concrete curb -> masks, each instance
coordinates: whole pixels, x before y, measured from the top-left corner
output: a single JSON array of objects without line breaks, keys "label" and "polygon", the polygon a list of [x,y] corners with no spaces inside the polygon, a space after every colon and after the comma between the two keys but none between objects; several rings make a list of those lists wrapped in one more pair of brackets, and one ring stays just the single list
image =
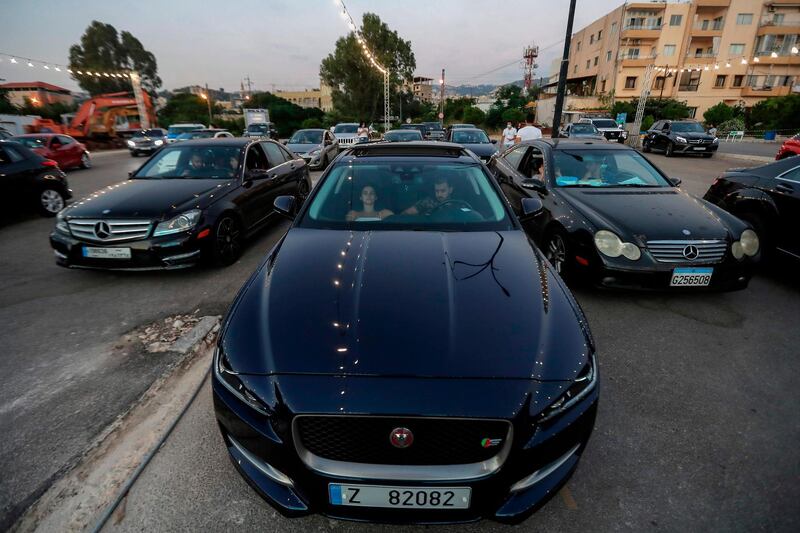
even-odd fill
[{"label": "concrete curb", "polygon": [[171,345],[170,350],[183,354],[186,354],[192,347],[203,339],[212,329],[217,328],[220,318],[219,316],[206,316],[201,318],[199,322],[188,332],[179,338]]}]

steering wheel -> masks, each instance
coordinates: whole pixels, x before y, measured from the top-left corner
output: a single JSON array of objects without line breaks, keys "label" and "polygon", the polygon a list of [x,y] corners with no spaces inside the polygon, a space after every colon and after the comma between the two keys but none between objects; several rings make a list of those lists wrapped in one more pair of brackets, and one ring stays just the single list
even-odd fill
[{"label": "steering wheel", "polygon": [[466,208],[471,211],[475,211],[474,210],[471,205],[467,202],[462,200],[456,199],[449,199],[437,205],[431,210],[430,215],[432,215],[438,211],[446,206],[455,206],[459,205]]}]

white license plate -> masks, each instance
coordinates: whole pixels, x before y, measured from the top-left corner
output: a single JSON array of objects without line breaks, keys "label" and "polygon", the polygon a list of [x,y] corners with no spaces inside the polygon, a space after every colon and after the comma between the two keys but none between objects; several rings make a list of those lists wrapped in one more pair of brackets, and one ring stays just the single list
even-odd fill
[{"label": "white license plate", "polygon": [[713,268],[674,268],[670,284],[671,287],[700,287],[709,286],[713,272]]},{"label": "white license plate", "polygon": [[705,147],[693,147],[693,150],[698,151],[704,151],[705,149]]},{"label": "white license plate", "polygon": [[95,248],[93,247],[83,247],[83,256],[89,258],[116,259],[131,259],[131,249],[126,247]]},{"label": "white license plate", "polygon": [[390,486],[360,485],[329,484],[329,491],[330,503],[334,505],[389,508],[444,509],[469,509],[471,494],[471,487],[439,487],[435,488]]}]

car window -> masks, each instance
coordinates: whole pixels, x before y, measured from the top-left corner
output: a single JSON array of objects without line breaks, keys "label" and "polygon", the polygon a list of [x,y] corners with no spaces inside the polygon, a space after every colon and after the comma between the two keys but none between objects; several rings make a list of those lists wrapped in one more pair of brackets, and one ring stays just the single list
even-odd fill
[{"label": "car window", "polygon": [[294,157],[285,147],[279,145],[275,145],[280,149],[283,154],[286,161],[290,161],[295,159],[295,155]]},{"label": "car window", "polygon": [[544,173],[544,160],[542,151],[539,147],[532,146],[528,155],[523,159],[521,172],[525,177],[543,179]]},{"label": "car window", "polygon": [[658,121],[651,126],[651,130],[660,130],[662,127],[663,123],[662,121]]},{"label": "car window", "polygon": [[66,146],[72,144],[76,141],[75,140],[69,137],[59,135],[58,138],[61,143]]},{"label": "car window", "polygon": [[504,157],[507,163],[515,169],[518,169],[521,161],[530,146],[524,145],[523,146],[519,146],[513,149],[508,153]]},{"label": "car window", "polygon": [[171,150],[162,157],[158,159],[151,170],[147,175],[163,176],[173,174],[176,169],[180,153],[178,150]]},{"label": "car window", "polygon": [[790,180],[796,183],[800,184],[800,165],[780,176],[780,178],[786,180]]},{"label": "car window", "polygon": [[163,149],[156,153],[133,177],[137,179],[160,179],[171,178],[194,179],[229,179],[238,176],[241,148],[237,146],[226,146],[218,145],[208,146],[188,145],[180,143]]},{"label": "car window", "polygon": [[598,128],[616,128],[617,126],[616,122],[612,120],[608,119],[602,119],[600,120],[593,120],[592,123]]},{"label": "car window", "polygon": [[482,167],[473,163],[398,161],[372,161],[367,160],[335,166],[321,184],[299,226],[332,229],[356,228],[366,230],[395,229],[479,231],[511,229],[512,225],[501,199]]},{"label": "car window", "polygon": [[591,124],[587,123],[581,123],[579,124],[573,124],[570,132],[577,134],[594,134],[598,132],[597,128]]},{"label": "car window", "polygon": [[1,148],[4,150],[6,160],[10,163],[16,163],[22,161],[26,159],[26,155],[15,148],[11,146],[6,145]]},{"label": "car window", "polygon": [[247,171],[254,170],[266,170],[270,168],[270,165],[264,152],[260,144],[255,144],[250,146],[249,150],[248,150],[245,164],[245,168]]},{"label": "car window", "polygon": [[321,144],[323,132],[311,130],[301,130],[296,132],[289,140],[289,144]]},{"label": "car window", "polygon": [[287,161],[287,157],[277,144],[268,142],[265,142],[261,144],[265,151],[270,164],[270,168],[277,166]]},{"label": "car window", "polygon": [[672,131],[677,132],[703,133],[705,132],[704,128],[698,123],[690,122],[674,122],[672,125]]},{"label": "car window", "polygon": [[559,187],[673,187],[647,160],[634,150],[584,150],[572,149],[554,151],[554,163],[555,185]]}]

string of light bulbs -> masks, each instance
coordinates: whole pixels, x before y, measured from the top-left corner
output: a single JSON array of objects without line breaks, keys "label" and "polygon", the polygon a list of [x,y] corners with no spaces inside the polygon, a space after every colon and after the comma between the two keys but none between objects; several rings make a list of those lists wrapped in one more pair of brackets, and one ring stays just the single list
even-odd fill
[{"label": "string of light bulbs", "polygon": [[365,56],[378,71],[385,76],[389,70],[384,67],[375,59],[375,55],[370,51],[362,32],[358,28],[346,7],[343,0],[333,0],[339,9],[340,15],[352,32],[354,32],[357,40]]},{"label": "string of light bulbs", "polygon": [[[674,73],[685,72],[719,70],[721,67],[719,62],[716,62],[712,65],[709,64],[700,66],[695,65],[680,67],[656,66],[655,70],[667,73]],[[725,68],[730,68],[733,63],[737,62],[742,65],[759,64],[761,61],[759,56],[753,56],[751,60],[748,60],[747,56],[734,56],[723,62]],[[797,55],[800,51],[796,46],[791,48],[791,55]],[[772,51],[769,58],[774,59],[779,57],[778,52]]]},{"label": "string of light bulbs", "polygon": [[9,54],[4,52],[0,52],[0,63],[6,62],[12,64],[23,66],[27,65],[28,68],[41,68],[48,71],[65,73],[74,76],[81,76],[101,78],[101,77],[110,78],[130,78],[131,76],[129,71],[102,72],[94,70],[80,69],[73,69],[66,65],[29,58],[14,54]]}]

